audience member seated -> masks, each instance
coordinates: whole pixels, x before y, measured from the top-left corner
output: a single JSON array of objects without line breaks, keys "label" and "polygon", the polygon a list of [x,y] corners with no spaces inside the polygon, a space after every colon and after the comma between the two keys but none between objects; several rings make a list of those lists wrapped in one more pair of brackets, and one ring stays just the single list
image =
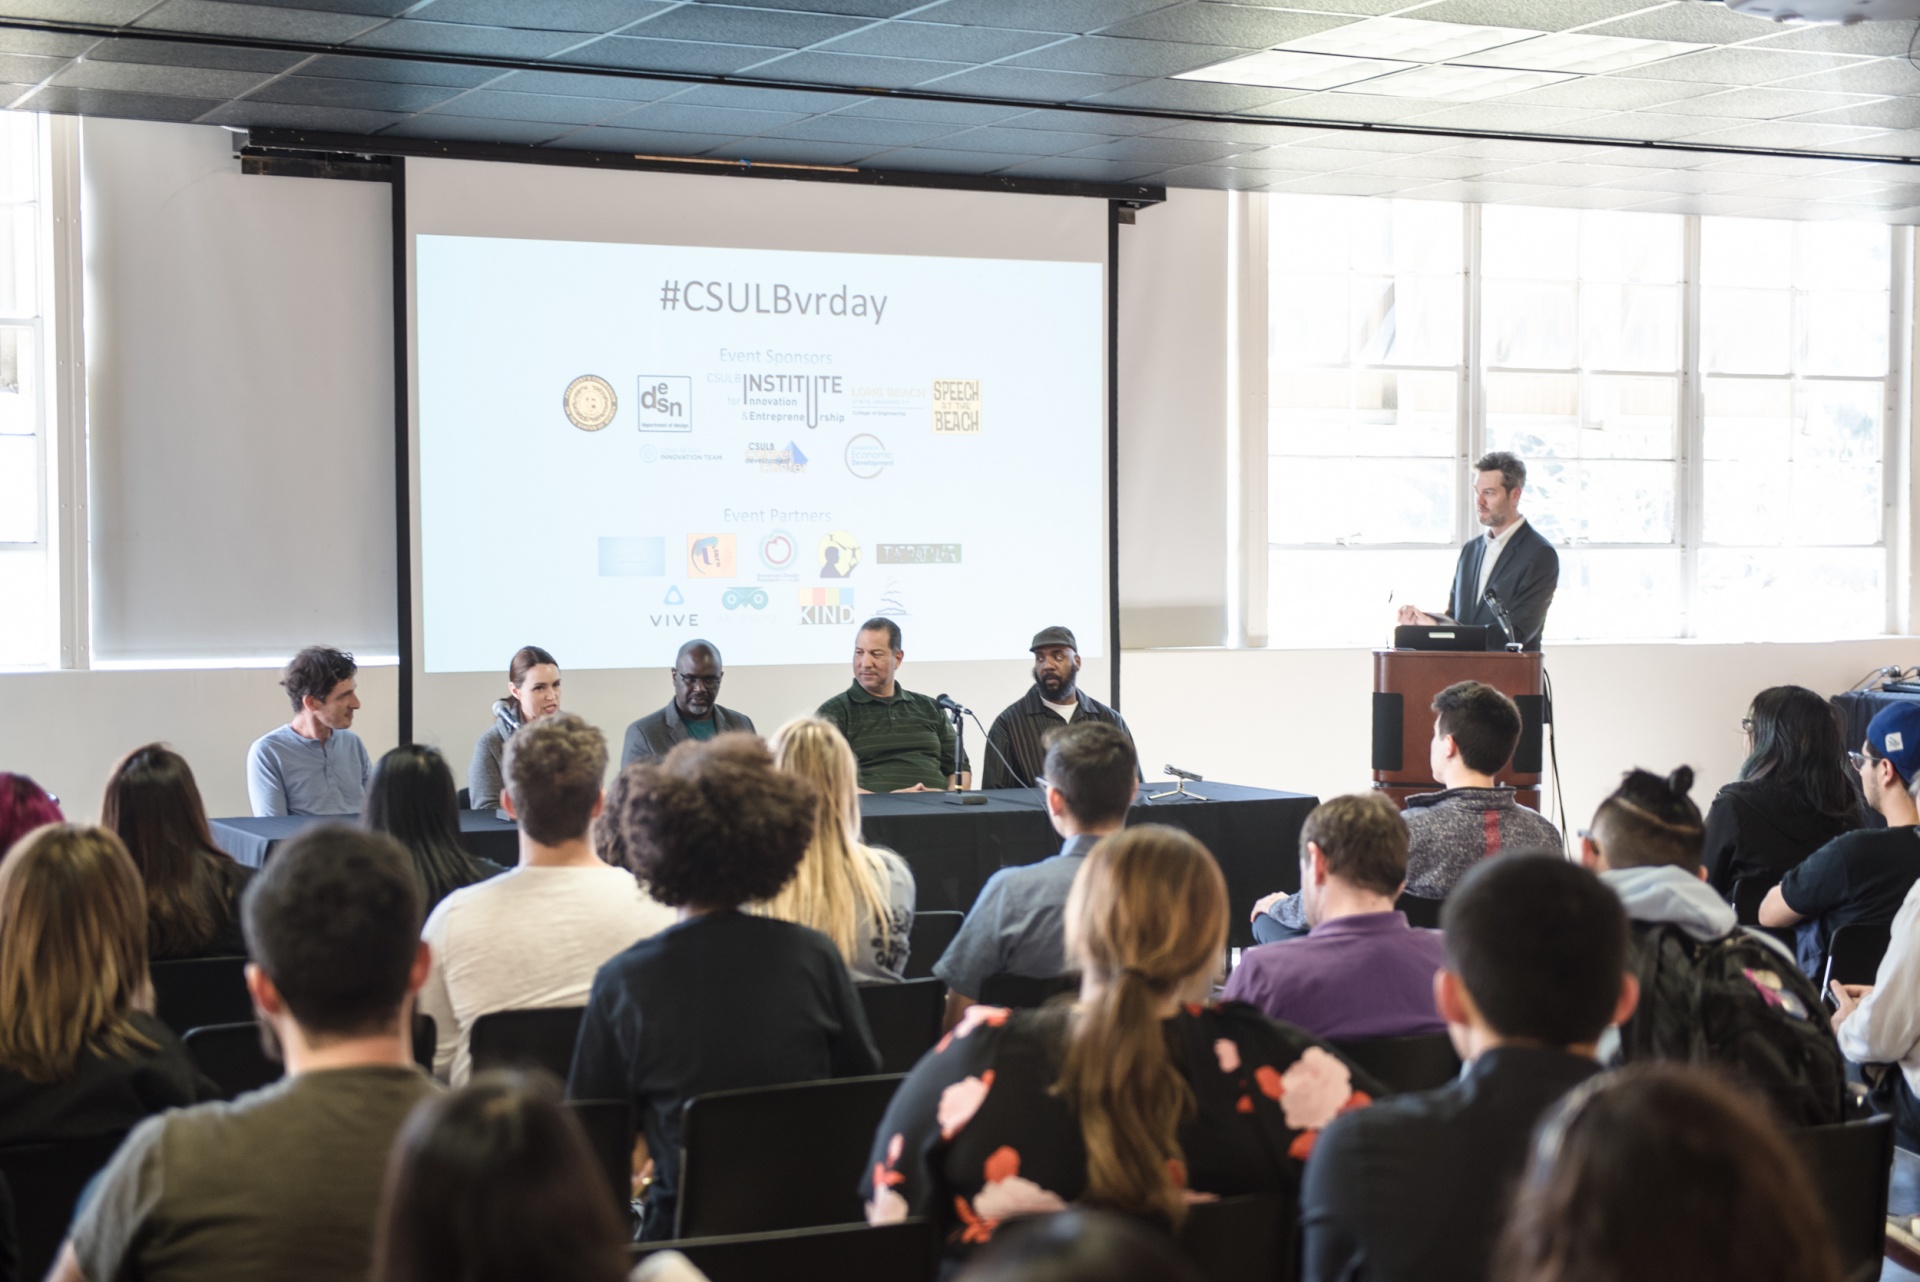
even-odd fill
[{"label": "audience member seated", "polygon": [[45,824],[64,822],[64,817],[57,800],[26,775],[0,772],[0,857],[27,833]]},{"label": "audience member seated", "polygon": [[427,975],[428,951],[419,941],[419,892],[403,851],[389,838],[343,824],[322,824],[287,840],[247,890],[242,917],[252,959],[246,977],[257,1012],[286,1066],[284,1079],[229,1103],[212,1103],[162,1114],[136,1129],[100,1177],[51,1276],[52,1282],[106,1282],[135,1276],[150,1282],[237,1282],[270,1278],[280,1282],[359,1282],[367,1276],[386,1156],[410,1110],[437,1088],[412,1062],[408,1033],[411,996]]},{"label": "audience member seated", "polygon": [[1736,779],[1718,792],[1706,815],[1704,860],[1709,882],[1724,899],[1732,900],[1735,881],[1756,877],[1772,885],[1824,844],[1861,825],[1860,795],[1847,775],[1845,750],[1833,709],[1823,697],[1798,685],[1767,688],[1755,696],[1743,722],[1749,750]]},{"label": "audience member seated", "polygon": [[247,757],[247,785],[254,815],[357,815],[362,807],[372,766],[365,746],[349,728],[360,705],[356,692],[356,664],[351,655],[331,647],[315,646],[299,651],[287,665],[281,681],[295,711],[291,721],[254,741]]},{"label": "audience member seated", "polygon": [[967,764],[958,758],[955,731],[935,699],[901,688],[895,678],[904,658],[901,630],[894,620],[874,617],[860,625],[853,660],[854,680],[846,690],[821,704],[816,714],[832,723],[847,739],[859,764],[858,788],[865,792],[936,791],[968,786]]},{"label": "audience member seated", "polygon": [[988,978],[1003,973],[1050,979],[1066,971],[1065,914],[1068,895],[1088,853],[1101,838],[1121,831],[1136,795],[1137,759],[1131,740],[1123,730],[1109,723],[1087,720],[1056,730],[1049,738],[1044,767],[1048,813],[1055,831],[1065,840],[1060,853],[1033,864],[999,869],[985,883],[958,933],[932,970],[949,988],[947,1023],[950,1028],[967,1006],[978,999]]},{"label": "audience member seated", "polygon": [[214,844],[199,790],[187,761],[161,743],[136,748],[117,764],[107,783],[101,811],[102,826],[118,834],[142,877],[147,908],[149,952],[155,960],[245,953],[239,910],[240,896],[254,872],[236,862]]},{"label": "audience member seated", "polygon": [[1676,1282],[1723,1278],[1751,1282],[1838,1282],[1840,1274],[1819,1195],[1797,1155],[1759,1104],[1701,1069],[1649,1064],[1600,1077],[1576,1090],[1543,1124],[1499,1249],[1493,1277],[1497,1282]]},{"label": "audience member seated", "polygon": [[477,740],[468,770],[468,809],[499,812],[503,787],[502,762],[506,742],[523,726],[560,710],[562,676],[553,655],[538,646],[526,646],[514,653],[508,668],[509,686],[507,696],[493,702],[493,721]]},{"label": "audience member seated", "polygon": [[707,742],[684,742],[659,761],[631,766],[620,821],[633,871],[659,901],[678,911],[679,922],[610,959],[595,976],[575,1051],[567,1092],[573,1099],[628,1099],[634,1106],[655,1171],[641,1234],[646,1240],[671,1236],[676,1212],[682,1109],[688,1099],[714,1091],[874,1074],[881,1064],[845,965],[831,940],[813,929],[741,912],[742,905],[772,899],[795,874],[812,834],[816,790],[803,780],[776,769],[765,743],[753,736],[732,733]]},{"label": "audience member seated", "polygon": [[1065,725],[1080,719],[1108,721],[1132,737],[1121,714],[1092,698],[1077,686],[1082,664],[1073,632],[1062,625],[1043,628],[1031,641],[1034,683],[1023,697],[999,713],[988,732],[989,748],[983,760],[983,789],[1025,788],[1038,786],[1044,767],[1047,736]]},{"label": "audience member seated", "polygon": [[120,841],[107,829],[57,824],[38,828],[0,863],[0,1145],[94,1136],[127,1130],[155,1112],[195,1102],[202,1089],[183,1045],[151,1012],[147,951],[147,908],[137,872]]},{"label": "audience member seated", "polygon": [[1402,887],[1408,861],[1408,828],[1390,800],[1378,792],[1337,797],[1317,807],[1304,822],[1300,837],[1301,892],[1311,933],[1297,939],[1263,945],[1246,951],[1226,986],[1225,999],[1250,1003],[1271,1016],[1324,1038],[1374,1038],[1439,1033],[1447,1028],[1434,1005],[1434,976],[1443,964],[1443,942],[1438,931],[1413,929],[1393,905]]},{"label": "audience member seated", "polygon": [[1369,1102],[1347,1063],[1297,1029],[1273,1023],[1246,1005],[1203,1006],[1227,944],[1228,914],[1225,880],[1205,847],[1184,831],[1146,824],[1099,842],[1075,878],[1067,911],[1069,953],[1083,977],[1079,999],[1021,1012],[975,1005],[959,1026],[916,1066],[893,1099],[876,1133],[862,1190],[873,1225],[926,1215],[952,1251],[983,1243],[1009,1218],[1087,1204],[1178,1226],[1192,1196],[1275,1192],[1291,1200],[1316,1136],[1336,1115]]},{"label": "audience member seated", "polygon": [[627,1236],[608,1197],[605,1180],[586,1139],[545,1078],[496,1073],[481,1074],[470,1085],[424,1103],[414,1111],[392,1149],[379,1216],[370,1282],[624,1282],[628,1268]]},{"label": "audience member seated", "polygon": [[755,733],[752,719],[717,703],[725,672],[718,647],[709,641],[698,639],[685,643],[678,652],[671,674],[675,696],[665,708],[632,722],[625,731],[621,770],[639,762],[662,757],[683,741],[711,739],[719,734],[733,732]]},{"label": "audience member seated", "polygon": [[1798,960],[1803,971],[1817,982],[1823,974],[1826,950],[1834,932],[1850,923],[1889,926],[1910,889],[1920,877],[1920,816],[1912,793],[1920,784],[1920,706],[1903,702],[1888,706],[1872,719],[1861,751],[1848,753],[1860,779],[1866,803],[1886,819],[1886,828],[1849,831],[1825,844],[1785,874],[1779,885],[1770,890],[1758,910],[1761,924],[1770,927],[1798,926]]},{"label": "audience member seated", "polygon": [[862,845],[856,781],[858,768],[849,745],[832,724],[813,716],[790,721],[775,733],[771,745],[777,766],[813,784],[817,797],[813,834],[797,873],[773,899],[755,908],[760,914],[815,928],[834,942],[856,982],[896,981],[904,978],[914,913],[916,879],[904,859],[890,849]]},{"label": "audience member seated", "polygon": [[468,853],[460,839],[459,812],[453,776],[442,754],[434,748],[418,744],[395,747],[379,760],[368,789],[361,818],[362,826],[391,836],[407,851],[423,893],[422,909],[429,914],[451,892],[501,874],[501,866]]},{"label": "audience member seated", "polygon": [[603,734],[574,714],[559,713],[529,725],[510,739],[505,757],[503,802],[519,823],[519,864],[513,871],[450,895],[430,914],[422,934],[434,956],[419,1006],[436,1024],[435,1074],[458,1085],[469,1078],[471,1026],[482,1016],[503,1010],[584,1006],[596,972],[609,958],[672,923],[672,912],[646,895],[627,871],[602,863],[588,839],[589,829],[602,809],[601,784],[609,754]]},{"label": "audience member seated", "polygon": [[1485,1278],[1506,1213],[1507,1193],[1525,1166],[1535,1123],[1565,1092],[1597,1073],[1596,1044],[1604,1030],[1628,1016],[1638,987],[1627,973],[1628,924],[1617,899],[1591,874],[1557,857],[1516,856],[1475,867],[1455,889],[1445,912],[1445,963],[1429,985],[1467,1069],[1459,1081],[1431,1091],[1391,1097],[1328,1126],[1308,1166],[1301,1208],[1306,1282],[1387,1282]]},{"label": "audience member seated", "polygon": [[1626,1062],[1651,1059],[1712,1063],[1770,1099],[1783,1121],[1809,1126],[1844,1120],[1844,1063],[1825,1020],[1818,992],[1794,967],[1785,949],[1765,933],[1738,926],[1733,909],[1706,884],[1700,861],[1704,828],[1699,811],[1688,796],[1693,771],[1683,765],[1664,779],[1643,770],[1632,771],[1600,807],[1582,844],[1582,861],[1617,893],[1632,923],[1634,971],[1642,994],[1636,1012],[1619,1030],[1617,1058]]},{"label": "audience member seated", "polygon": [[1132,1218],[1101,1210],[1070,1210],[1056,1214],[1030,1217],[1009,1225],[959,1273],[955,1282],[1199,1282],[1199,1276],[1164,1233]]},{"label": "audience member seated", "polygon": [[1920,1151],[1920,1049],[1920,883],[1915,884],[1895,917],[1888,946],[1871,985],[1848,985],[1832,981],[1838,1009],[1831,1020],[1841,1051],[1849,1061],[1863,1066],[1875,1111],[1893,1117],[1900,1148]]}]

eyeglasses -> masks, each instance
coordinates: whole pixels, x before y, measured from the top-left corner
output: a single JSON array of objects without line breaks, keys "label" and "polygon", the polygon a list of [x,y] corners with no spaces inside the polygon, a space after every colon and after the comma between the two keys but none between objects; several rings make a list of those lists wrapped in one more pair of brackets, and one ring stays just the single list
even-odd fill
[{"label": "eyeglasses", "polygon": [[723,674],[717,674],[710,676],[699,676],[682,673],[676,670],[673,674],[676,680],[690,686],[717,690],[721,685]]},{"label": "eyeglasses", "polygon": [[1869,762],[1878,759],[1866,753],[1856,750],[1849,750],[1846,755],[1851,766],[1857,771],[1864,769]]}]

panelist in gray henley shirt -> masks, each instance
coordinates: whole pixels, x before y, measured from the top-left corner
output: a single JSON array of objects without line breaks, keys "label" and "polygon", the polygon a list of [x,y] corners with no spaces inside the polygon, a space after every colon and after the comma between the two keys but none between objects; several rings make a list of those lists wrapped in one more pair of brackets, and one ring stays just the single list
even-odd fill
[{"label": "panelist in gray henley shirt", "polygon": [[359,737],[349,729],[360,703],[356,694],[356,665],[351,655],[328,646],[305,648],[290,661],[281,680],[295,711],[291,722],[266,734],[252,744],[247,761],[247,782],[253,813],[257,816],[359,814],[372,768],[369,756]]}]

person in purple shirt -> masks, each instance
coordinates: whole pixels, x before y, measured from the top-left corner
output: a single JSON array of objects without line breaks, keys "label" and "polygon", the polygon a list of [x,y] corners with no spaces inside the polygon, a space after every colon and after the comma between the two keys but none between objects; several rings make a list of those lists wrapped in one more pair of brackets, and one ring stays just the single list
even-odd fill
[{"label": "person in purple shirt", "polygon": [[1414,929],[1393,906],[1406,877],[1409,832],[1403,818],[1383,793],[1335,797],[1312,811],[1301,831],[1301,893],[1310,930],[1304,937],[1263,945],[1247,951],[1227,983],[1224,998],[1250,1003],[1272,1017],[1328,1039],[1358,1039],[1440,1033],[1447,1028],[1434,1004],[1434,975],[1444,965],[1444,943],[1439,931]]}]

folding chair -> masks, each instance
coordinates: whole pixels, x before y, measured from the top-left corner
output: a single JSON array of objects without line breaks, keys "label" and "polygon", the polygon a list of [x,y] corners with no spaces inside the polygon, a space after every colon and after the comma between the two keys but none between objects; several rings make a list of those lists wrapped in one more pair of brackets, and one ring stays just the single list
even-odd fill
[{"label": "folding chair", "polygon": [[632,1254],[636,1263],[657,1252],[671,1250],[684,1254],[712,1282],[847,1282],[851,1279],[871,1279],[875,1282],[933,1282],[939,1245],[933,1223],[918,1218],[876,1228],[861,1224],[677,1240],[636,1246]]},{"label": "folding chair", "polygon": [[979,1001],[984,1005],[1022,1009],[1038,1007],[1060,994],[1079,992],[1080,976],[1076,973],[1050,977],[1038,977],[1000,973],[983,980]]},{"label": "folding chair", "polygon": [[252,1021],[254,1012],[244,979],[245,955],[156,961],[150,967],[157,1017],[177,1034],[184,1036],[192,1028]]},{"label": "folding chair", "polygon": [[568,1078],[584,1006],[498,1011],[478,1018],[469,1033],[469,1049],[474,1073],[493,1068],[543,1068],[564,1082]]},{"label": "folding chair", "polygon": [[622,1221],[629,1217],[632,1200],[632,1164],[635,1130],[632,1106],[628,1100],[567,1100],[565,1106],[580,1125],[606,1178]]},{"label": "folding chair", "polygon": [[1884,1116],[1867,1120],[1789,1130],[1788,1136],[1800,1153],[1826,1209],[1833,1239],[1840,1256],[1843,1277],[1853,1282],[1878,1278],[1881,1272],[1889,1191],[1895,1144],[1893,1119]]},{"label": "folding chair", "polygon": [[1337,1040],[1330,1042],[1342,1055],[1377,1079],[1394,1093],[1405,1093],[1432,1089],[1454,1080],[1459,1074],[1461,1062],[1447,1033],[1384,1038]]},{"label": "folding chair", "polygon": [[909,934],[909,951],[905,977],[910,980],[932,976],[933,967],[957,935],[964,921],[964,912],[951,910],[916,912]]},{"label": "folding chair", "polygon": [[11,1191],[18,1234],[18,1279],[40,1279],[49,1272],[72,1221],[80,1194],[118,1149],[126,1133],[116,1132],[93,1137],[0,1148],[0,1171]]},{"label": "folding chair", "polygon": [[945,985],[936,978],[929,977],[896,983],[871,983],[856,985],[869,1027],[880,1055],[883,1074],[905,1074],[939,1040],[945,1004]]},{"label": "folding chair", "polygon": [[230,1100],[279,1080],[285,1074],[283,1065],[269,1057],[262,1042],[262,1031],[256,1021],[203,1026],[188,1031],[182,1039],[196,1067],[220,1088],[222,1098]]}]

